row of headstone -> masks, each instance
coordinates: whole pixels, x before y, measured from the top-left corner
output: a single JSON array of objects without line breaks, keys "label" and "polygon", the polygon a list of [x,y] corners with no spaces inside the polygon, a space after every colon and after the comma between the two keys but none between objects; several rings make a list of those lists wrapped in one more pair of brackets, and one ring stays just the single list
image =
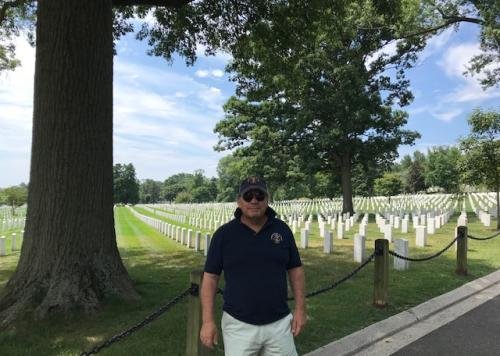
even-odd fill
[{"label": "row of headstone", "polygon": [[471,204],[472,209],[476,214],[479,218],[479,212],[483,210],[483,213],[489,213],[491,217],[497,217],[497,206],[496,208],[497,203],[494,197],[496,193],[468,193],[469,201]]},{"label": "row of headstone", "polygon": [[[24,230],[22,230],[20,234],[14,233],[12,233],[11,238],[11,251],[19,251],[22,244],[22,239],[24,234]],[[0,236],[0,256],[5,256],[7,255],[6,242],[6,236]]]},{"label": "row of headstone", "polygon": [[25,221],[26,221],[25,217],[13,217],[9,218],[5,218],[1,220],[0,221],[0,231],[4,231],[15,230],[23,229],[25,225]]},{"label": "row of headstone", "polygon": [[137,205],[147,210],[156,215],[162,216],[168,218],[168,219],[176,221],[182,224],[185,223],[186,218],[184,215],[178,214],[173,214],[165,212],[155,208],[153,208],[149,206],[145,206]]},{"label": "row of headstone", "polygon": [[209,246],[210,245],[211,235],[207,233],[204,236],[202,245],[202,235],[200,231],[194,231],[190,229],[173,224],[141,214],[134,209],[130,208],[130,211],[139,219],[157,230],[164,235],[189,248],[193,248],[195,251],[199,251],[203,250],[205,256],[207,255]]},{"label": "row of headstone", "polygon": [[[391,197],[390,203],[388,197],[372,197],[368,198],[358,197],[353,198],[354,211],[365,212],[376,210],[374,212],[385,213],[391,211],[407,212],[412,210],[423,211],[430,210],[441,211],[453,209],[452,201],[453,195],[448,194],[434,195],[407,195]],[[314,199],[310,201],[288,201],[274,202],[273,207],[282,215],[303,215],[319,213],[326,217],[325,212],[334,212],[339,213],[342,209],[342,198],[335,198],[331,200],[327,199]]]},{"label": "row of headstone", "polygon": [[[366,255],[366,235],[356,234],[354,236],[353,255],[354,261],[358,263],[364,262]],[[331,231],[325,230],[323,238],[323,251],[326,255],[332,253],[334,249],[334,245]],[[401,256],[408,257],[408,253],[409,247],[408,240],[404,239],[398,239],[394,241],[395,247],[395,252]],[[394,268],[398,270],[407,270],[409,267],[409,261],[394,256]],[[308,230],[302,228],[301,235],[300,247],[304,249],[308,248]]]}]

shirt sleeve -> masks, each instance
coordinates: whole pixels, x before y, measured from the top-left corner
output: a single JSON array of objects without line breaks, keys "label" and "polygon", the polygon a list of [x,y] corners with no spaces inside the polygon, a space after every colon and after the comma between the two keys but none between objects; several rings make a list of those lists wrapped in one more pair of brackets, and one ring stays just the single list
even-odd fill
[{"label": "shirt sleeve", "polygon": [[302,266],[302,264],[298,250],[292,231],[288,228],[289,232],[290,239],[289,256],[290,256],[288,265],[286,266],[287,270],[298,267]]},{"label": "shirt sleeve", "polygon": [[223,268],[222,257],[222,247],[223,235],[222,228],[219,228],[214,234],[211,240],[207,256],[205,263],[204,271],[208,273],[219,275],[221,274]]}]

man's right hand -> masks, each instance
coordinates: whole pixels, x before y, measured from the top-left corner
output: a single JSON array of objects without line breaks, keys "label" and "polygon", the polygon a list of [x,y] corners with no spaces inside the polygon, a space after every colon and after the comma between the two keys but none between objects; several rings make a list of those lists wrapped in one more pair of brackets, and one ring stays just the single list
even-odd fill
[{"label": "man's right hand", "polygon": [[202,325],[200,332],[200,338],[202,343],[207,347],[213,350],[214,346],[218,344],[218,330],[216,325],[213,321],[211,322],[204,322]]}]

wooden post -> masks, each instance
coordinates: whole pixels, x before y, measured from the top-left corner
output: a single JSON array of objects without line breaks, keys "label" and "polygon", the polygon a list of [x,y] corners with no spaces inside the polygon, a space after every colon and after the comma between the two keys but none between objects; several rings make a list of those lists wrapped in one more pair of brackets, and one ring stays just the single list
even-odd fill
[{"label": "wooden post", "polygon": [[457,231],[457,263],[456,274],[461,275],[467,275],[467,247],[468,243],[467,232],[467,226],[458,226]]},{"label": "wooden post", "polygon": [[388,274],[389,266],[388,247],[389,241],[385,239],[376,239],[375,242],[375,257],[374,280],[374,306],[379,308],[383,308],[387,305],[388,287]]},{"label": "wooden post", "polygon": [[201,306],[199,294],[199,290],[201,286],[203,271],[192,271],[190,275],[190,284],[198,286],[198,291],[189,295],[188,298],[188,313],[187,326],[186,349],[186,356],[202,356],[213,355],[212,351],[203,345],[200,340],[201,318]]}]

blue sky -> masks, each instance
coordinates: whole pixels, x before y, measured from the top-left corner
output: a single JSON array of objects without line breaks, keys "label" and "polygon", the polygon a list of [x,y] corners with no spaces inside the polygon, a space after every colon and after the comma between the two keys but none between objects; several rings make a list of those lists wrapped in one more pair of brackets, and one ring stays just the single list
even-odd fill
[{"label": "blue sky", "polygon": [[[172,174],[203,169],[207,176],[216,176],[217,161],[226,154],[212,151],[217,139],[213,131],[214,126],[223,116],[222,105],[234,91],[234,84],[229,81],[223,69],[231,58],[228,54],[221,54],[215,57],[203,57],[203,48],[199,48],[199,58],[194,67],[187,67],[181,59],[176,59],[171,66],[161,58],[147,56],[147,44],[136,40],[130,35],[118,42],[114,76],[114,163],[134,163],[139,180],[148,178],[163,180]],[[464,66],[472,55],[478,52],[477,26],[470,24],[463,24],[458,32],[448,30],[438,37],[432,39],[420,57],[419,64],[408,72],[415,101],[405,109],[409,114],[408,128],[420,132],[422,136],[414,146],[402,146],[399,150],[401,156],[417,149],[426,152],[431,146],[455,144],[460,137],[468,133],[466,119],[474,108],[500,110],[500,88],[482,91],[475,78],[463,76]],[[0,188],[28,181],[32,122],[34,50],[20,38],[17,42],[18,57],[23,65],[14,72],[0,73]]]}]

